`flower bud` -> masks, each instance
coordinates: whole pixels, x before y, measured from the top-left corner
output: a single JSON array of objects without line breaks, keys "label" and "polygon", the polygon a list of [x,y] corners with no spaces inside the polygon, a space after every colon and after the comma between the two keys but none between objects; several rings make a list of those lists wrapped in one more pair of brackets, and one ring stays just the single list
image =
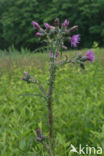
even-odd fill
[{"label": "flower bud", "polygon": [[25,80],[25,77],[22,77],[22,80]]},{"label": "flower bud", "polygon": [[62,48],[66,50],[68,49],[67,46],[63,45]]},{"label": "flower bud", "polygon": [[56,52],[56,58],[60,57],[59,56],[59,52]]},{"label": "flower bud", "polygon": [[54,22],[54,24],[57,28],[58,27],[60,23],[59,18],[56,18]]},{"label": "flower bud", "polygon": [[37,22],[33,21],[32,24],[35,29],[40,29],[40,26]]},{"label": "flower bud", "polygon": [[29,81],[29,79],[30,77],[28,72],[24,72],[24,77],[22,77],[22,80]]},{"label": "flower bud", "polygon": [[51,29],[51,25],[47,23],[44,23],[45,28],[47,29]]},{"label": "flower bud", "polygon": [[77,24],[76,26],[71,27],[69,31],[71,32],[69,33],[73,33],[78,27]]},{"label": "flower bud", "polygon": [[27,76],[30,74],[28,72],[24,72],[24,75]]},{"label": "flower bud", "polygon": [[33,77],[30,76],[28,72],[24,72],[24,77],[22,77],[22,80],[28,81],[26,82],[29,83],[31,82],[34,83],[35,82],[33,78]]},{"label": "flower bud", "polygon": [[38,36],[42,35],[38,32],[37,31],[35,35]]},{"label": "flower bud", "polygon": [[41,129],[37,129],[36,131],[37,135],[36,140],[40,142],[44,141],[46,137],[43,135],[42,134],[40,130]]},{"label": "flower bud", "polygon": [[66,19],[62,25],[63,27],[67,27],[69,25],[69,21]]},{"label": "flower bud", "polygon": [[40,133],[40,129],[37,129],[36,132],[37,134]]},{"label": "flower bud", "polygon": [[82,52],[79,52],[77,58],[80,59],[83,57]]}]

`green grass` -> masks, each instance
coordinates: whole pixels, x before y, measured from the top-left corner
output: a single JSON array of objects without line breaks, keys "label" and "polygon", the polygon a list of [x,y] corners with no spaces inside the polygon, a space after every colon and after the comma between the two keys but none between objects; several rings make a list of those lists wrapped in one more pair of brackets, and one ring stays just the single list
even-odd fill
[{"label": "green grass", "polygon": [[[48,63],[48,53],[30,53],[30,51],[23,49],[19,53],[18,51],[14,49],[11,49],[7,51],[2,51],[1,49],[0,54],[0,70],[7,71],[7,72],[13,70],[14,65],[15,66],[20,67],[23,69],[24,67],[35,66],[37,68],[41,68],[43,70],[45,65]],[[98,49],[92,49],[92,50],[95,54],[96,55],[96,59],[100,59],[103,64],[104,60],[104,51],[103,47],[102,49],[96,48]],[[67,55],[70,57],[71,56],[76,56],[76,53],[77,55],[79,51],[81,51],[84,55],[85,53],[88,49],[81,49],[83,50],[71,50],[67,52],[64,52],[64,56]]]},{"label": "green grass", "polygon": [[[20,96],[21,94],[26,93],[41,93],[36,85],[28,84],[21,80],[24,71],[27,71],[36,78],[40,80],[45,89],[47,89],[48,77],[49,76],[48,69],[49,69],[48,62],[48,53],[38,54],[32,54],[28,52],[19,54],[18,52],[8,54],[1,52],[0,55],[0,156],[47,156],[42,146],[36,142],[36,134],[35,130],[39,127],[43,131],[44,135],[48,136],[48,131],[47,108],[44,99],[37,96]],[[57,156],[67,156],[70,150],[70,144],[77,146],[81,143],[83,146],[87,145],[96,147],[101,146],[104,150],[104,75],[104,49],[93,49],[97,60],[93,63],[86,63],[86,67],[85,72],[77,66],[67,65],[57,71],[53,98],[54,122],[55,137],[56,149]],[[72,51],[68,52],[65,52],[64,55],[72,56],[79,52],[77,51]],[[87,49],[82,50],[82,52],[85,53]],[[71,154],[68,155],[71,156]]]}]

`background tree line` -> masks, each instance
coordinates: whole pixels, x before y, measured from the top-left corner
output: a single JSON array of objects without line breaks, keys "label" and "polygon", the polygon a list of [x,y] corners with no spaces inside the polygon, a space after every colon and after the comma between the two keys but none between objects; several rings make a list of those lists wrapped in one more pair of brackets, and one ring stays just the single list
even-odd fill
[{"label": "background tree line", "polygon": [[17,48],[24,47],[28,48],[32,50],[40,46],[39,44],[39,40],[35,36],[35,31],[32,26],[32,21],[34,20],[42,24],[44,23],[42,22],[50,22],[52,25],[55,18],[59,17],[61,22],[65,19],[67,18],[70,22],[70,27],[74,25],[78,25],[79,27],[78,31],[81,35],[81,42],[80,47],[91,47],[94,41],[98,42],[101,47],[103,47],[104,45],[104,0],[16,0],[18,1],[12,0],[0,0],[0,49],[4,49],[9,47],[13,45]]}]

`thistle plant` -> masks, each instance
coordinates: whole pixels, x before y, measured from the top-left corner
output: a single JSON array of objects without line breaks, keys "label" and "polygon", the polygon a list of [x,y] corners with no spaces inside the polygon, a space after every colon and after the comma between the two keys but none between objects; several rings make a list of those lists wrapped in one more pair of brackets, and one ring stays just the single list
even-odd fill
[{"label": "thistle plant", "polygon": [[[44,97],[46,101],[48,108],[48,115],[49,133],[49,144],[48,146],[45,142],[46,138],[39,129],[36,130],[37,136],[36,140],[44,145],[44,147],[46,147],[48,151],[50,156],[55,156],[55,146],[53,130],[53,95],[53,89],[55,86],[54,82],[55,84],[56,73],[58,69],[67,64],[79,64],[79,66],[83,69],[85,69],[85,62],[88,61],[93,62],[94,60],[94,56],[92,52],[93,51],[88,50],[84,57],[81,51],[76,57],[72,58],[68,58],[68,56],[67,55],[64,59],[62,56],[63,56],[63,50],[66,50],[67,48],[64,44],[66,40],[70,42],[71,47],[77,47],[80,41],[80,35],[78,34],[74,34],[74,33],[78,27],[79,26],[74,26],[70,28],[68,28],[69,24],[69,21],[66,19],[61,25],[59,19],[56,19],[54,22],[54,26],[51,25],[47,23],[44,23],[44,27],[46,28],[42,28],[37,22],[33,21],[32,24],[35,29],[39,31],[36,32],[36,36],[43,40],[47,45],[48,46],[49,58],[49,64],[50,66],[49,71],[49,75],[48,90],[46,91],[43,86],[42,86],[38,80],[36,80],[27,72],[24,73],[24,77],[22,79],[26,81],[28,83],[34,83],[38,85],[42,93],[42,97]],[[62,58],[60,59],[57,58]]]}]

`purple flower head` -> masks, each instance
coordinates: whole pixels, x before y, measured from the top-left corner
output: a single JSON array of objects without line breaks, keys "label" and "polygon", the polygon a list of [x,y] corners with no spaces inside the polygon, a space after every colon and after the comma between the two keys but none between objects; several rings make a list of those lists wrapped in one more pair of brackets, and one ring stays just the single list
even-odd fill
[{"label": "purple flower head", "polygon": [[90,50],[87,51],[85,57],[86,55],[87,60],[93,62],[95,58],[93,52]]},{"label": "purple flower head", "polygon": [[35,29],[40,29],[40,26],[37,22],[33,21],[32,24]]},{"label": "purple flower head", "polygon": [[47,24],[49,23],[44,23],[44,25],[46,28],[47,29],[51,29],[51,25]]},{"label": "purple flower head", "polygon": [[60,57],[59,56],[59,52],[56,52],[56,58]]},{"label": "purple flower head", "polygon": [[63,27],[67,27],[69,25],[69,21],[66,19],[62,25]]},{"label": "purple flower head", "polygon": [[35,35],[37,36],[40,36],[40,33],[38,32],[37,31]]},{"label": "purple flower head", "polygon": [[78,33],[77,35],[73,35],[71,38],[71,47],[77,47],[78,42],[79,44],[80,39],[79,35],[80,36]]},{"label": "purple flower head", "polygon": [[36,131],[38,135],[40,133],[40,129],[38,129]]}]

